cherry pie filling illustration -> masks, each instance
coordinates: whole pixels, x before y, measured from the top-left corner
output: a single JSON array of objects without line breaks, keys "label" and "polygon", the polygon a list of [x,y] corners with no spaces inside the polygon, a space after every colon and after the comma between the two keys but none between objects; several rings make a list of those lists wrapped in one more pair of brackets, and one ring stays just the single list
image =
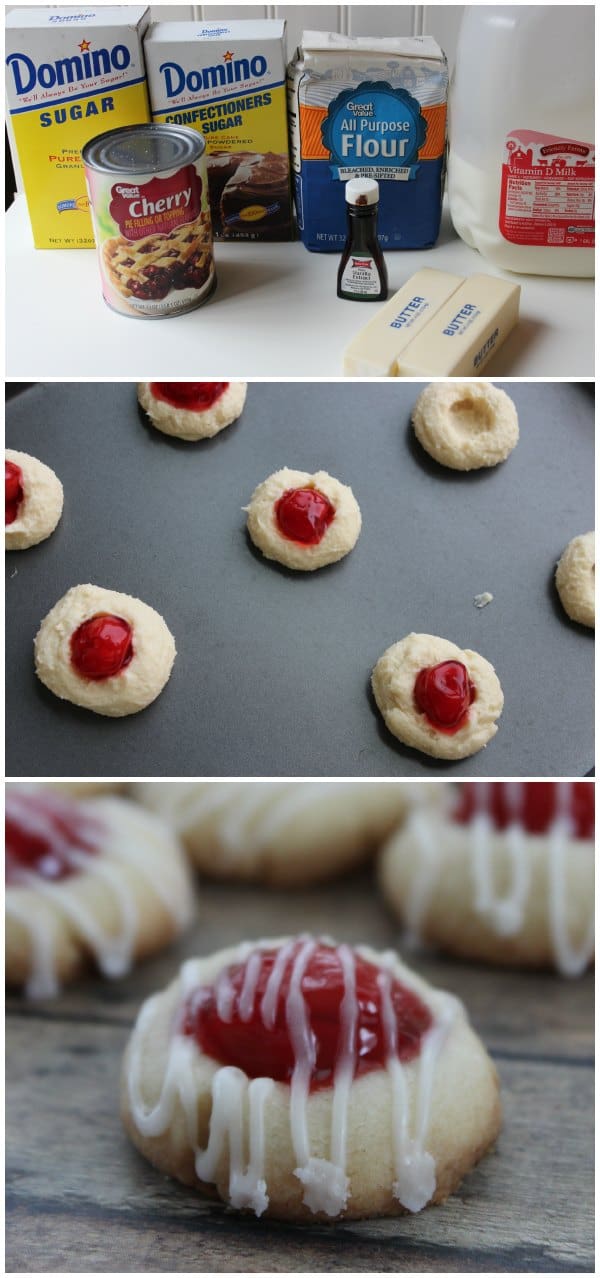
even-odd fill
[{"label": "cherry pie filling illustration", "polygon": [[[209,277],[211,266],[211,259],[204,240],[198,241],[198,229],[195,225],[178,229],[165,236],[149,237],[128,248],[121,248],[116,265],[126,288],[139,301],[156,301],[164,299],[172,290],[202,289]],[[144,262],[144,255],[157,259]]]},{"label": "cherry pie filling illustration", "polygon": [[318,545],[336,516],[335,508],[326,496],[316,488],[296,488],[287,490],[275,503],[275,517],[280,532],[288,539],[304,545]]},{"label": "cherry pie filling illustration", "polygon": [[449,660],[421,670],[417,676],[414,687],[414,700],[418,710],[438,732],[452,735],[458,731],[467,723],[470,705],[476,700],[477,692],[475,685],[471,682],[466,666],[459,661]]},{"label": "cherry pie filling illustration", "polygon": [[452,813],[452,819],[461,824],[469,824],[475,816],[485,812],[491,820],[495,829],[500,832],[517,822],[529,835],[542,835],[548,832],[558,817],[567,816],[570,823],[572,838],[593,840],[595,827],[595,807],[594,786],[585,782],[570,783],[568,787],[568,808],[565,812],[561,804],[561,793],[556,782],[525,782],[516,784],[493,782],[484,786],[484,804],[482,808],[482,786],[475,783],[464,783],[461,787],[457,805]]},{"label": "cherry pie filling illustration", "polygon": [[71,636],[70,645],[71,663],[79,675],[90,680],[100,681],[114,676],[122,672],[130,663],[134,654],[132,628],[125,619],[107,613],[100,613],[82,623]]},{"label": "cherry pie filling illustration", "polygon": [[10,460],[5,460],[5,527],[10,525],[18,519],[19,510],[24,498],[23,481],[23,474],[21,468]]},{"label": "cherry pie filling illustration", "polygon": [[172,382],[166,383],[150,382],[150,389],[154,398],[167,403],[172,407],[189,411],[202,412],[212,407],[222,396],[229,386],[229,382]]},{"label": "cherry pie filling illustration", "polygon": [[47,881],[57,882],[80,872],[72,853],[94,854],[98,852],[101,829],[100,823],[82,811],[79,805],[65,801],[58,796],[9,793],[6,797],[5,837],[6,841],[5,864],[5,883],[9,886],[23,884],[23,872],[32,873]]},{"label": "cherry pie filling illustration", "polygon": [[[185,1004],[181,1030],[185,1036],[193,1037],[201,1051],[222,1064],[237,1066],[251,1078],[266,1077],[289,1084],[298,1059],[292,1039],[288,1001],[293,969],[302,941],[290,953],[267,1016],[263,1000],[280,950],[255,951],[246,961],[228,967],[226,974],[230,996],[227,1007],[220,1010],[216,987],[200,987]],[[342,1004],[347,991],[341,959],[335,947],[320,943],[313,950],[300,981],[314,1061],[310,1079],[310,1091],[331,1087],[342,1046]],[[389,1053],[379,980],[380,968],[354,953],[356,1018],[353,1052],[354,1078],[386,1066]],[[432,1013],[418,996],[391,976],[390,995],[395,1022],[397,1059],[408,1063],[419,1055],[422,1038],[432,1025]],[[252,972],[248,965],[254,960]]]}]

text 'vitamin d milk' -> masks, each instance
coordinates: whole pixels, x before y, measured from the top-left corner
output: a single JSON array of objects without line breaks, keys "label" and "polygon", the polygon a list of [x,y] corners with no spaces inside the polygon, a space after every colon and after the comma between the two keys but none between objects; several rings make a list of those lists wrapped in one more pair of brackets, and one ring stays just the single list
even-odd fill
[{"label": "text 'vitamin d milk'", "polygon": [[463,240],[501,268],[526,273],[570,276],[594,275],[594,6],[497,6],[473,5],[464,14],[450,96],[450,142],[448,166],[448,188],[452,221]]}]

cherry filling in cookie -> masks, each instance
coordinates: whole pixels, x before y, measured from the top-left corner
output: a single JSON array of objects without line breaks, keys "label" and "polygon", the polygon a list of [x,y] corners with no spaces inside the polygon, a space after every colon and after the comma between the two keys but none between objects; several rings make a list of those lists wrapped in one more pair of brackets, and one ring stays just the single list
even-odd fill
[{"label": "cherry filling in cookie", "polygon": [[343,1045],[349,1023],[354,1025],[350,1055],[353,1077],[384,1067],[389,1056],[389,1019],[393,1019],[396,1058],[405,1063],[419,1055],[421,1040],[433,1023],[430,1011],[415,993],[390,976],[388,1014],[384,1010],[380,968],[348,950],[347,954],[354,971],[350,983],[340,950],[320,943],[314,947],[298,979],[297,963],[302,941],[275,950],[255,951],[245,962],[226,968],[212,988],[198,988],[186,1005],[182,1033],[195,1038],[201,1051],[222,1063],[239,1067],[251,1078],[267,1077],[289,1083],[301,1055],[309,1062],[311,1091],[331,1086],[341,1054],[349,1049]]},{"label": "cherry filling in cookie", "polygon": [[125,619],[106,613],[100,613],[81,624],[73,634],[70,643],[72,665],[82,677],[92,680],[102,680],[117,675],[129,665],[134,654],[132,628]]},{"label": "cherry filling in cookie", "polygon": [[286,491],[275,503],[275,516],[280,532],[287,538],[305,545],[317,545],[322,539],[335,517],[335,508],[326,496],[317,489],[307,488],[298,488]]},{"label": "cherry filling in cookie", "polygon": [[469,677],[467,669],[463,663],[451,660],[421,670],[416,679],[414,689],[414,699],[418,710],[425,715],[429,722],[437,731],[452,735],[467,723],[469,707],[477,697],[476,689]]},{"label": "cherry filling in cookie", "polygon": [[98,852],[101,824],[82,812],[78,805],[57,798],[10,791],[6,797],[6,824],[5,883],[10,886],[23,883],[23,872],[33,873],[46,880],[55,882],[70,876],[78,871],[77,854],[92,854]]},{"label": "cherry filling in cookie", "polygon": [[11,461],[5,461],[5,527],[16,521],[24,495],[23,488],[23,476],[21,468]]},{"label": "cherry filling in cookie", "polygon": [[212,407],[221,397],[229,386],[229,382],[175,382],[163,383],[151,382],[150,387],[153,397],[174,407],[191,411],[202,412]]},{"label": "cherry filling in cookie", "polygon": [[493,782],[486,785],[470,783],[462,784],[457,807],[452,814],[453,821],[468,825],[476,815],[486,814],[497,830],[502,830],[517,823],[530,835],[546,834],[559,818],[568,818],[573,838],[593,840],[595,825],[594,786],[583,782],[560,787],[555,782],[511,783]]}]

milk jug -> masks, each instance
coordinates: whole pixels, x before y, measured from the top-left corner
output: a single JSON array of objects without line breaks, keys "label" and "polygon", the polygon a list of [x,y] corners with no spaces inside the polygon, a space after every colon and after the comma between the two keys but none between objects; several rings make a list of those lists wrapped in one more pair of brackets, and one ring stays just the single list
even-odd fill
[{"label": "milk jug", "polygon": [[503,6],[473,5],[465,9],[450,96],[450,140],[448,166],[448,188],[451,216],[456,230],[463,240],[499,267],[516,272],[563,276],[593,276],[594,268],[594,6],[515,5]]}]

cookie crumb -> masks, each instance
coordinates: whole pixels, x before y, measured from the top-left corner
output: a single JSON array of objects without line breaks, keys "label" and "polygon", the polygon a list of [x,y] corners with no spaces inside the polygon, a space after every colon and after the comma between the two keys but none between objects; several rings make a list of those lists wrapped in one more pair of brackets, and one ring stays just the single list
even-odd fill
[{"label": "cookie crumb", "polygon": [[489,592],[483,592],[483,593],[476,595],[473,600],[474,606],[479,609],[483,608],[493,601],[494,596]]}]

